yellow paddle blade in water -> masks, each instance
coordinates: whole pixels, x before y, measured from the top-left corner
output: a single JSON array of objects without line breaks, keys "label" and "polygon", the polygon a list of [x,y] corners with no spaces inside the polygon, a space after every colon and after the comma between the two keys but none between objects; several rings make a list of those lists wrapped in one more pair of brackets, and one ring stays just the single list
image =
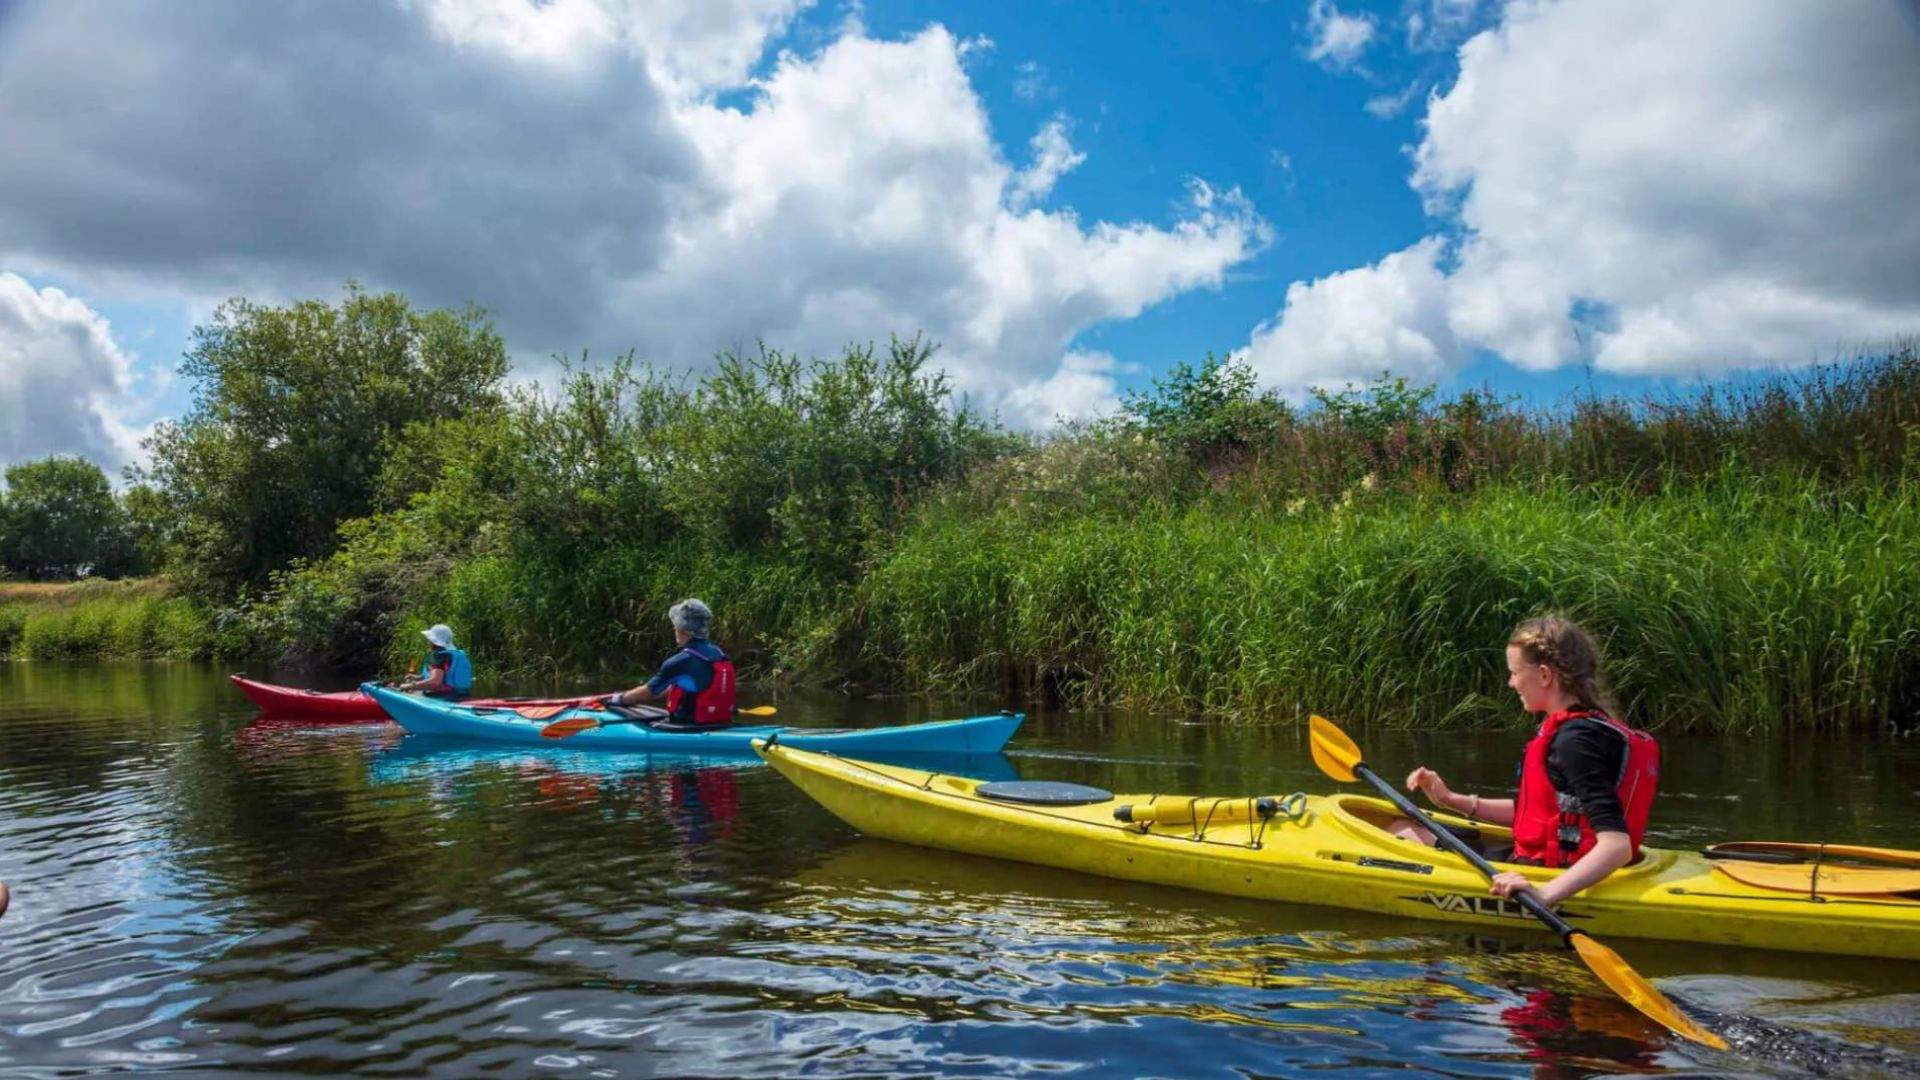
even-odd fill
[{"label": "yellow paddle blade in water", "polygon": [[1621,998],[1640,1012],[1683,1037],[1720,1050],[1729,1049],[1723,1039],[1690,1020],[1669,1000],[1611,949],[1583,933],[1574,932],[1568,941],[1597,977]]},{"label": "yellow paddle blade in water", "polygon": [[1350,782],[1356,779],[1355,767],[1364,761],[1360,749],[1340,728],[1319,715],[1311,715],[1310,720],[1310,746],[1313,759],[1321,770],[1336,780]]},{"label": "yellow paddle blade in water", "polygon": [[777,709],[772,706],[757,706],[759,707],[739,708],[735,710],[736,715],[762,717],[777,715]]}]

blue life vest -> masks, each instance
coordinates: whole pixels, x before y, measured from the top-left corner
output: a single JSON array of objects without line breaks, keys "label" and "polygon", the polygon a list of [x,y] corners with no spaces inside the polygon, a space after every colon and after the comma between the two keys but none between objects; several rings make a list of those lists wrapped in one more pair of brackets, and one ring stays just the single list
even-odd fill
[{"label": "blue life vest", "polygon": [[448,669],[443,686],[451,692],[464,696],[471,693],[473,682],[472,666],[468,655],[458,647],[436,648],[423,664],[420,677],[423,681],[432,677],[434,654],[445,653],[449,658]]}]

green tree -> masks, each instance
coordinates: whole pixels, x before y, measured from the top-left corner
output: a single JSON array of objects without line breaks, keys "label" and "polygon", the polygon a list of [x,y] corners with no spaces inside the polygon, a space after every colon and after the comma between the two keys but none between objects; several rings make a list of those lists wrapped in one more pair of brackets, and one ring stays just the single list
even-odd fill
[{"label": "green tree", "polygon": [[175,522],[164,496],[151,485],[136,484],[122,494],[119,501],[125,524],[125,543],[118,559],[120,572],[127,575],[154,573],[164,568],[169,560],[171,543],[177,531]]},{"label": "green tree", "polygon": [[174,546],[184,585],[201,594],[218,598],[264,586],[272,573],[298,559],[323,557],[336,547],[338,525],[375,509],[380,473],[400,435],[411,425],[458,417],[476,408],[495,408],[509,361],[502,341],[480,309],[417,311],[400,294],[369,294],[350,281],[339,305],[310,300],[275,308],[237,299],[220,307],[209,323],[197,328],[181,371],[195,383],[195,405],[182,419],[161,425],[146,444],[154,462],[146,474],[176,512]]},{"label": "green tree", "polygon": [[97,465],[76,457],[53,457],[16,465],[6,469],[7,498],[0,512],[0,560],[11,574],[38,579],[70,578],[113,569],[102,564],[124,547],[124,520],[106,478]]},{"label": "green tree", "polygon": [[1258,391],[1255,373],[1244,362],[1208,355],[1197,368],[1185,362],[1177,363],[1164,379],[1155,379],[1151,391],[1127,393],[1122,406],[1123,421],[1161,444],[1181,450],[1200,463],[1211,463],[1262,443],[1292,417],[1286,404],[1271,393]]},{"label": "green tree", "polygon": [[895,530],[923,490],[1003,451],[1011,443],[969,407],[950,407],[951,392],[945,373],[927,370],[934,346],[917,338],[892,340],[884,353],[870,346],[849,348],[837,361],[808,360],[763,347],[754,356],[721,355],[717,371],[702,382],[673,433],[674,482],[664,498],[680,518],[725,545],[744,549],[771,542],[831,577],[854,577],[873,543]]}]

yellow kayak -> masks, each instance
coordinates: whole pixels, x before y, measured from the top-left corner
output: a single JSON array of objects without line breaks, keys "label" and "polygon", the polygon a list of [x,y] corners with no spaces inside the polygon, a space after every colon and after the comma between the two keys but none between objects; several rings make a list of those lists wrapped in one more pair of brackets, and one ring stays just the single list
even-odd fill
[{"label": "yellow kayak", "polygon": [[[866,834],[893,841],[1249,898],[1327,906],[1486,927],[1545,932],[1520,905],[1489,895],[1484,879],[1461,858],[1388,835],[1382,827],[1399,815],[1383,800],[1356,795],[1216,798],[1159,795],[1119,796],[1085,788],[1090,801],[1064,804],[1011,801],[982,794],[983,781],[755,742],[755,749],[770,765],[839,818]],[[1920,893],[1823,895],[1804,886],[1820,877],[1799,875],[1799,888],[1764,887],[1741,880],[1695,852],[1644,848],[1642,859],[1561,905],[1560,915],[1595,938],[1636,937],[1819,953],[1920,960]],[[985,785],[1014,798],[1060,796],[1041,785]],[[1506,866],[1542,882],[1559,872],[1535,867]],[[1506,830],[1479,824],[1489,843],[1505,841]],[[1470,827],[1462,818],[1435,815],[1443,824]]]}]

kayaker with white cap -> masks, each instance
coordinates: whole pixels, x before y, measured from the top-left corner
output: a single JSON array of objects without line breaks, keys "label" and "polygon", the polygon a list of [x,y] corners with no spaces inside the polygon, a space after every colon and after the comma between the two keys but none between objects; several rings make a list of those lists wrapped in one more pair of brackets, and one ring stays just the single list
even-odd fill
[{"label": "kayaker with white cap", "polygon": [[433,647],[423,664],[419,678],[406,681],[400,686],[400,690],[420,692],[432,697],[455,700],[465,699],[471,694],[473,685],[472,665],[467,654],[455,646],[452,629],[445,624],[436,624],[421,633]]},{"label": "kayaker with white cap", "polygon": [[669,715],[668,721],[675,724],[705,726],[723,725],[732,721],[737,691],[734,667],[726,653],[708,639],[713,617],[710,607],[697,598],[688,598],[672,606],[668,612],[679,650],[667,658],[649,681],[606,699],[614,706],[640,704],[662,699]]}]

